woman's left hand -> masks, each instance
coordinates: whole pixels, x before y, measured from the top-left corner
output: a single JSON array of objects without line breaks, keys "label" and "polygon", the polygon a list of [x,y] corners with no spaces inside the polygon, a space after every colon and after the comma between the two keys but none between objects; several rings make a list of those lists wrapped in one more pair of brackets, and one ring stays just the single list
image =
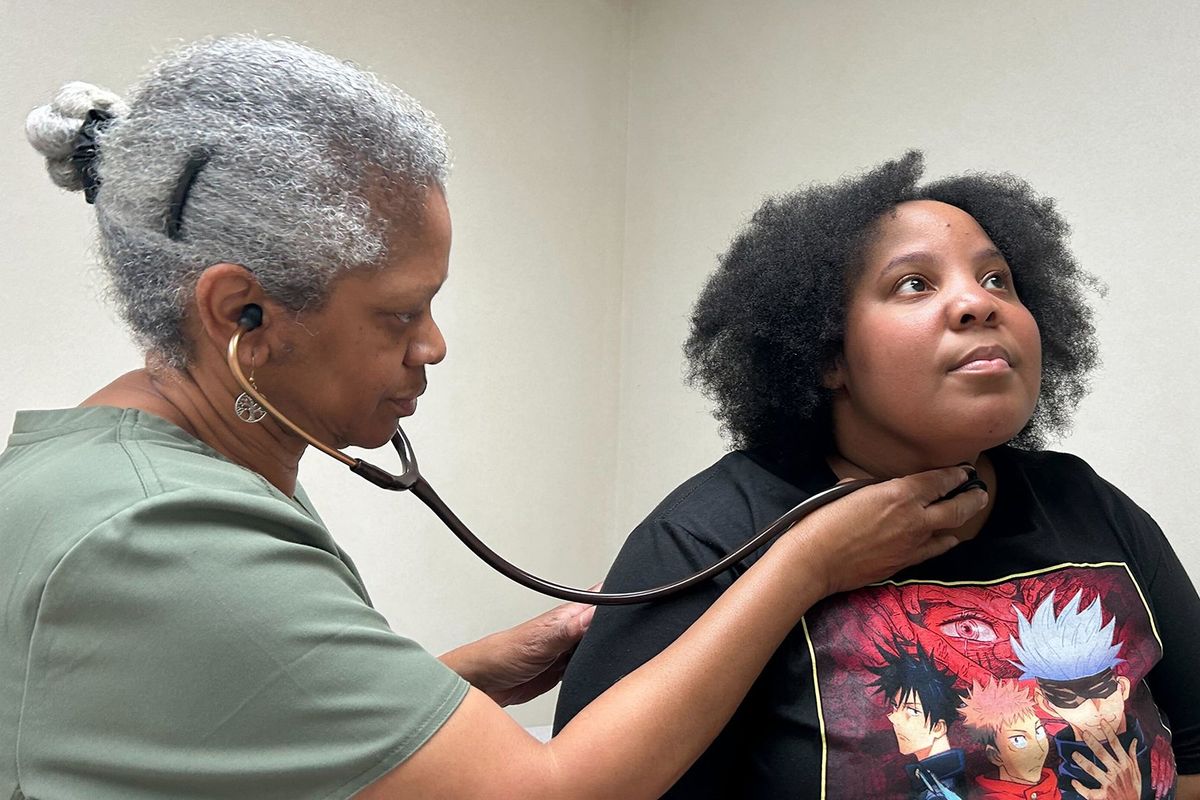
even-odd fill
[{"label": "woman's left hand", "polygon": [[595,606],[577,603],[566,603],[512,628],[498,632],[444,654],[440,659],[501,706],[525,703],[557,685],[575,648],[590,624]]}]

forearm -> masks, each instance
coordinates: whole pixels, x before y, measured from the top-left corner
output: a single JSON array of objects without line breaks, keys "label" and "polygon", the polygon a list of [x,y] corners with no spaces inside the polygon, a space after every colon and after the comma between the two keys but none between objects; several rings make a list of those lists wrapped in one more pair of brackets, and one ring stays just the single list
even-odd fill
[{"label": "forearm", "polygon": [[805,546],[802,541],[784,539],[716,601],[709,611],[661,654],[629,675],[583,710],[550,744],[557,772],[564,779],[564,792],[548,796],[612,798],[658,797],[685,771],[724,726],[770,657],[803,613],[824,595],[819,577],[796,565],[804,561],[786,550]]},{"label": "forearm", "polygon": [[1180,775],[1178,780],[1176,800],[1200,800],[1200,774],[1195,775]]},{"label": "forearm", "polygon": [[487,652],[491,648],[487,637],[458,647],[439,656],[440,661],[473,685],[480,686],[483,669],[482,664],[491,663]]}]

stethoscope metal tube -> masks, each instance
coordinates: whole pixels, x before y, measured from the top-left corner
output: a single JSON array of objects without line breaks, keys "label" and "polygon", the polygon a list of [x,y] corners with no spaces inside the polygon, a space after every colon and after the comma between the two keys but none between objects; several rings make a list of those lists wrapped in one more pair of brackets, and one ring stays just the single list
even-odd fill
[{"label": "stethoscope metal tube", "polygon": [[411,491],[479,558],[506,577],[525,587],[546,595],[564,600],[601,605],[624,605],[648,602],[673,596],[728,570],[784,532],[794,524],[817,509],[868,485],[879,483],[882,479],[863,479],[842,483],[814,495],[797,505],[740,547],[708,567],[690,576],[659,587],[631,592],[600,592],[578,589],[551,582],[522,570],[499,556],[470,531],[420,474],[412,445],[399,425],[391,440],[401,461],[403,472],[397,475],[363,460],[351,457],[319,441],[298,426],[270,403],[245,376],[238,360],[238,347],[241,336],[261,324],[261,311],[252,305],[243,315],[239,329],[230,340],[227,352],[227,361],[234,378],[244,391],[274,419],[290,431],[317,449],[347,465],[351,471],[379,487],[393,491]]}]

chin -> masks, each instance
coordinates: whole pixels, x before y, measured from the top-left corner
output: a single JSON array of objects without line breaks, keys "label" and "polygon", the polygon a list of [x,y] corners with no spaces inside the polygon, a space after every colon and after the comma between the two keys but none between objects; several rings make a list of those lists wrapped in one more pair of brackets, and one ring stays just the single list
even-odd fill
[{"label": "chin", "polygon": [[971,409],[968,415],[962,416],[951,425],[945,424],[943,429],[952,430],[955,435],[948,437],[962,443],[965,451],[980,452],[1002,445],[1010,441],[1022,431],[1030,418],[1033,409],[1016,408],[1006,405],[998,407],[989,405],[989,407]]},{"label": "chin", "polygon": [[385,432],[363,437],[361,441],[356,441],[353,445],[365,449],[376,449],[388,444],[395,433],[395,425]]},{"label": "chin", "polygon": [[376,449],[389,443],[391,437],[395,434],[399,420],[393,416],[384,421],[380,421],[375,424],[352,431],[348,437],[350,446],[366,449]]}]

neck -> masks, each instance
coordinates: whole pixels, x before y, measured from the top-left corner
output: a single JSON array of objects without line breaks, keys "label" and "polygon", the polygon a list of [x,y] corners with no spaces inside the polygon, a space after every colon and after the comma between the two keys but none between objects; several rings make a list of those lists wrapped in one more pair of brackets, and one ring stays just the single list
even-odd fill
[{"label": "neck", "polygon": [[950,749],[947,737],[940,737],[933,740],[929,747],[913,752],[918,760],[924,760],[934,755],[946,752]]},{"label": "neck", "polygon": [[932,453],[903,449],[889,451],[860,446],[856,443],[835,435],[836,451],[827,457],[828,464],[839,480],[851,478],[894,478],[943,467],[966,463],[975,466],[979,477],[988,485],[988,502],[985,508],[953,532],[961,539],[973,537],[982,528],[994,506],[998,490],[995,470],[986,453],[966,448],[956,452]]},{"label": "neck", "polygon": [[936,446],[923,442],[901,441],[875,430],[862,431],[838,424],[835,418],[834,433],[834,445],[837,455],[851,465],[874,477],[894,478],[963,463],[976,464],[984,447],[978,443],[958,443]]},{"label": "neck", "polygon": [[1029,776],[1009,771],[1006,766],[1001,766],[999,770],[999,776],[1001,780],[1028,785],[1035,785],[1041,782],[1041,768],[1038,768],[1032,776]]},{"label": "neck", "polygon": [[234,414],[234,402],[240,392],[232,377],[209,379],[188,369],[179,371],[156,367],[148,367],[125,374],[84,401],[82,406],[109,406],[138,409],[166,419],[232,461],[261,475],[290,498],[295,492],[299,461],[305,449],[305,443],[284,432],[269,417],[258,424],[245,423]]}]

